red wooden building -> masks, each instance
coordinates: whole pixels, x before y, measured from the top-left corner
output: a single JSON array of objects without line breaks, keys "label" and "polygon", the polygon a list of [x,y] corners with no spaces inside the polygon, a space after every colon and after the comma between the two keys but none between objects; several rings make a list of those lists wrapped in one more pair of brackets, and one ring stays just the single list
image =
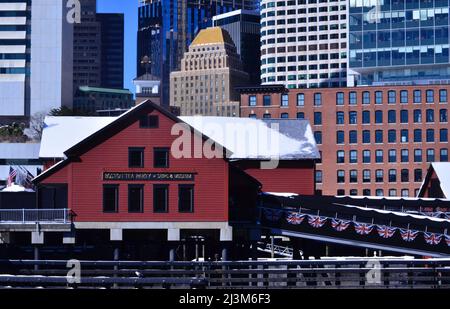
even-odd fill
[{"label": "red wooden building", "polygon": [[423,183],[420,189],[418,197],[424,198],[435,198],[450,199],[450,163],[446,162],[435,162],[430,164],[430,165]]}]

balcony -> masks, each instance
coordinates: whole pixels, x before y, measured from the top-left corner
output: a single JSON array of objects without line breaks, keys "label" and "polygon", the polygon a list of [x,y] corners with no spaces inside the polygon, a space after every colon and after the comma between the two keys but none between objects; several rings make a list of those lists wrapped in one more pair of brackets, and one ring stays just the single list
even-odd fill
[{"label": "balcony", "polygon": [[72,213],[70,209],[0,209],[0,231],[34,231],[38,226],[41,231],[70,231],[72,220]]}]

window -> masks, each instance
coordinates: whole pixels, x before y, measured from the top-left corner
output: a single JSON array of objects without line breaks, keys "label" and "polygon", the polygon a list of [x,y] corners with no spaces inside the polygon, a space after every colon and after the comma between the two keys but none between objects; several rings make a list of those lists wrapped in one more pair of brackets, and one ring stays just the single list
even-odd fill
[{"label": "window", "polygon": [[357,183],[357,170],[350,170],[350,183]]},{"label": "window", "polygon": [[351,150],[350,153],[350,157],[349,162],[352,163],[357,163],[357,150]]},{"label": "window", "polygon": [[322,113],[320,112],[314,112],[314,125],[322,125]]},{"label": "window", "polygon": [[144,148],[129,148],[129,168],[143,168],[144,166]]},{"label": "window", "polygon": [[318,145],[322,144],[322,132],[320,131],[315,131],[314,134],[315,140],[317,145],[318,143]]},{"label": "window", "polygon": [[357,196],[358,194],[358,190],[356,189],[350,189],[349,193],[351,197],[352,196]]},{"label": "window", "polygon": [[271,96],[269,95],[264,95],[263,98],[263,106],[270,106],[271,104]]},{"label": "window", "polygon": [[288,94],[282,94],[281,97],[281,106],[284,107],[288,107],[289,105],[289,98]]},{"label": "window", "polygon": [[370,111],[363,111],[362,114],[362,123],[365,124],[370,124]]},{"label": "window", "polygon": [[337,183],[345,183],[345,171],[343,170],[338,170],[337,173]]},{"label": "window", "polygon": [[378,110],[376,111],[375,112],[375,123],[379,124],[383,123],[383,112],[379,110]]},{"label": "window", "polygon": [[396,123],[396,111],[394,110],[389,110],[388,113],[388,123]]},{"label": "window", "polygon": [[157,168],[168,168],[169,166],[169,149],[167,148],[154,148],[154,167]]},{"label": "window", "polygon": [[368,130],[363,130],[362,135],[363,133],[363,143],[367,144],[370,143],[370,131]]},{"label": "window", "polygon": [[257,104],[257,99],[255,95],[251,95],[250,97],[249,95],[249,103],[248,101],[249,106],[256,106]]},{"label": "window", "polygon": [[339,151],[337,151],[337,163],[345,163],[345,152],[341,150]]},{"label": "window", "polygon": [[336,95],[336,105],[344,105],[344,93],[342,92],[338,92]]},{"label": "window", "polygon": [[401,192],[401,196],[404,197],[409,197],[409,190],[407,189],[402,189]]},{"label": "window", "polygon": [[297,119],[304,119],[305,117],[304,112],[298,112],[297,115]]},{"label": "window", "polygon": [[435,140],[434,129],[427,129],[426,134],[426,142],[434,142]]},{"label": "window", "polygon": [[315,179],[316,183],[322,183],[323,179],[323,174],[321,170],[316,170],[315,175]]},{"label": "window", "polygon": [[264,115],[263,113],[263,118],[266,119],[270,119],[271,118],[271,114],[269,113],[265,113]]},{"label": "window", "polygon": [[440,161],[443,162],[448,162],[448,149],[446,148],[442,148],[444,149],[440,149]]},{"label": "window", "polygon": [[370,163],[371,159],[371,154],[370,150],[364,150],[363,153],[363,163]]},{"label": "window", "polygon": [[375,94],[375,104],[382,104],[383,99],[382,96],[382,92],[380,91],[376,91]]},{"label": "window", "polygon": [[289,114],[287,113],[281,113],[280,117],[282,118],[280,119],[288,119],[289,118]]},{"label": "window", "polygon": [[434,101],[434,91],[432,90],[427,90],[426,93],[426,103],[433,103]]},{"label": "window", "polygon": [[414,132],[414,142],[418,143],[422,142],[422,130],[420,129],[415,129]]},{"label": "window", "polygon": [[402,90],[400,93],[400,103],[404,104],[408,103],[408,91],[406,90]]},{"label": "window", "polygon": [[388,131],[388,142],[391,143],[395,143],[396,141],[396,130],[392,130],[394,129]]},{"label": "window", "polygon": [[375,133],[375,143],[383,143],[383,131],[381,130],[376,130]]},{"label": "window", "polygon": [[349,131],[349,143],[352,144],[356,144],[357,142],[357,132],[356,130],[353,130]]},{"label": "window", "polygon": [[409,170],[407,169],[402,169],[401,172],[401,182],[409,182]]},{"label": "window", "polygon": [[427,123],[434,122],[434,110],[430,109],[427,109],[426,112],[426,121]]},{"label": "window", "polygon": [[388,172],[388,181],[391,183],[393,183],[397,181],[397,171],[394,169],[390,169]]},{"label": "window", "polygon": [[141,117],[139,122],[140,124],[140,128],[158,128],[159,124],[159,120],[158,116],[154,115],[146,115]]},{"label": "window", "polygon": [[113,213],[118,212],[119,206],[119,185],[111,185],[107,184],[109,185],[103,185],[103,212],[111,212]]},{"label": "window", "polygon": [[401,132],[401,143],[407,143],[409,139],[408,136],[408,130],[406,129],[402,129]]},{"label": "window", "polygon": [[345,140],[344,133],[344,131],[337,131],[336,134],[336,140],[337,144],[344,144]]},{"label": "window", "polygon": [[357,103],[357,93],[352,91],[352,92],[349,93],[349,104],[352,105],[356,105]]},{"label": "window", "polygon": [[194,185],[179,185],[179,192],[178,196],[179,200],[178,207],[179,205],[179,212],[194,212]]},{"label": "window", "polygon": [[388,104],[395,104],[396,102],[396,91],[390,90],[392,91],[388,91]]},{"label": "window", "polygon": [[391,163],[395,163],[397,160],[397,153],[395,149],[390,149],[388,152],[388,161]]},{"label": "window", "polygon": [[400,113],[400,122],[403,123],[408,123],[408,110],[401,110]]},{"label": "window", "polygon": [[376,170],[375,181],[378,183],[383,182],[384,176],[383,170],[379,169],[380,170]]},{"label": "window", "polygon": [[413,101],[413,102],[417,104],[422,102],[422,97],[421,90],[414,90],[413,96],[414,94]]},{"label": "window", "polygon": [[322,104],[322,97],[321,93],[315,93],[314,96],[314,106],[321,106]]},{"label": "window", "polygon": [[447,109],[441,109],[439,113],[440,115],[440,122],[448,122],[448,114]]},{"label": "window", "polygon": [[363,196],[371,196],[371,190],[369,189],[363,189]]},{"label": "window", "polygon": [[349,123],[352,124],[357,124],[357,112],[355,111],[350,111],[349,114]]},{"label": "window", "polygon": [[414,152],[414,161],[415,163],[419,163],[422,162],[422,150],[420,149],[415,149]]},{"label": "window", "polygon": [[422,169],[415,169],[414,172],[414,181],[417,182],[422,182],[423,180],[423,174]]},{"label": "window", "polygon": [[128,212],[143,212],[143,193],[144,185],[128,185]]},{"label": "window", "polygon": [[345,122],[345,116],[344,112],[337,112],[336,115],[336,124],[344,124]]},{"label": "window", "polygon": [[382,163],[383,161],[383,150],[376,150],[375,155],[376,160],[374,161],[377,163]]},{"label": "window", "polygon": [[440,129],[440,142],[448,142],[448,129]]},{"label": "window", "polygon": [[370,92],[366,91],[364,91],[363,94],[363,104],[370,104]]},{"label": "window", "polygon": [[344,196],[345,194],[345,190],[343,189],[338,189],[337,192],[337,196]]},{"label": "window", "polygon": [[435,153],[434,149],[427,149],[427,162],[435,162]]},{"label": "window", "polygon": [[417,109],[415,110],[414,111],[414,123],[421,123],[422,121],[422,114],[421,110]]},{"label": "window", "polygon": [[305,102],[305,97],[304,93],[300,93],[298,94],[297,95],[297,106],[304,106]]},{"label": "window", "polygon": [[448,101],[448,99],[447,90],[443,89],[442,88],[439,92],[439,102],[442,103],[447,103]]},{"label": "window", "polygon": [[366,169],[364,170],[363,171],[363,183],[370,183],[371,181],[371,171],[367,169]]},{"label": "window", "polygon": [[382,189],[376,189],[375,193],[377,197],[378,196],[384,196],[384,190]]},{"label": "window", "polygon": [[153,186],[153,206],[154,212],[164,213],[168,212],[169,185],[155,184]]},{"label": "window", "polygon": [[401,152],[401,162],[404,163],[409,162],[409,150],[407,149],[402,149]]},{"label": "window", "polygon": [[389,189],[389,193],[388,193],[390,197],[394,197],[397,196],[397,190],[395,189]]}]

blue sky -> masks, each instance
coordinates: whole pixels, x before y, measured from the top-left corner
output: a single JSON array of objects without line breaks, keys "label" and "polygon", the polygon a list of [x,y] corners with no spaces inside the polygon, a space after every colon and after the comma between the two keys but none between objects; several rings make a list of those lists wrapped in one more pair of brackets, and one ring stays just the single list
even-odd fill
[{"label": "blue sky", "polygon": [[125,62],[124,83],[124,87],[130,89],[134,94],[134,89],[132,81],[136,76],[136,47],[138,20],[138,0],[97,0],[97,11],[103,13],[125,13]]}]

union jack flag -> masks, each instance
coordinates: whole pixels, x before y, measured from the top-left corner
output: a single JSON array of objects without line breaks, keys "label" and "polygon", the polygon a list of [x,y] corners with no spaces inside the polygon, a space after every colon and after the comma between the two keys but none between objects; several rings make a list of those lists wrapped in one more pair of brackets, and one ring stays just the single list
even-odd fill
[{"label": "union jack flag", "polygon": [[436,245],[440,243],[442,239],[442,234],[438,234],[425,232],[424,234],[424,238],[427,244],[434,245]]},{"label": "union jack flag", "polygon": [[409,242],[414,241],[417,236],[419,232],[414,230],[410,230],[400,229],[400,233],[403,240]]},{"label": "union jack flag", "polygon": [[333,217],[331,224],[332,226],[335,230],[340,232],[345,230],[349,227],[350,223],[350,221],[334,219]]},{"label": "union jack flag", "polygon": [[323,226],[326,223],[327,219],[328,218],[317,216],[313,216],[309,215],[308,218],[308,222],[311,226],[315,228],[319,228]]},{"label": "union jack flag", "polygon": [[264,209],[264,214],[267,220],[275,222],[278,221],[281,217],[283,212],[282,210],[270,209]]},{"label": "union jack flag", "polygon": [[450,236],[449,235],[445,235],[445,239],[448,246],[450,246]]},{"label": "union jack flag", "polygon": [[378,225],[377,227],[377,231],[380,237],[386,238],[384,239],[390,238],[395,234],[396,228],[394,228],[386,226],[383,225],[383,226]]},{"label": "union jack flag", "polygon": [[374,225],[371,224],[361,223],[354,222],[354,227],[356,232],[361,235],[366,235],[370,234],[370,233],[373,229]]},{"label": "union jack flag", "polygon": [[286,219],[288,223],[295,225],[299,225],[300,224],[304,221],[306,215],[294,212],[290,212],[287,217]]}]

